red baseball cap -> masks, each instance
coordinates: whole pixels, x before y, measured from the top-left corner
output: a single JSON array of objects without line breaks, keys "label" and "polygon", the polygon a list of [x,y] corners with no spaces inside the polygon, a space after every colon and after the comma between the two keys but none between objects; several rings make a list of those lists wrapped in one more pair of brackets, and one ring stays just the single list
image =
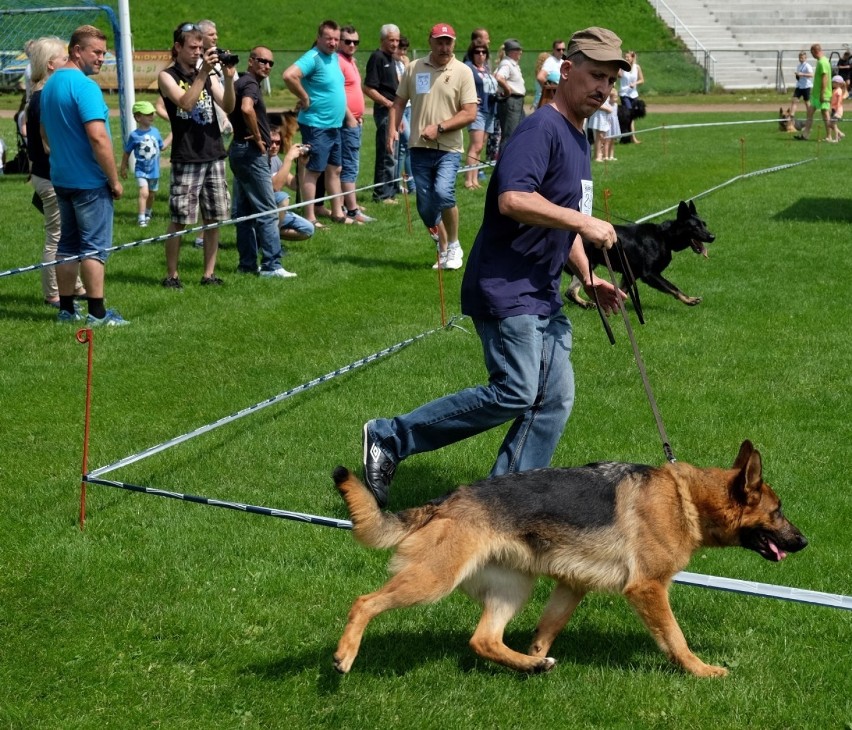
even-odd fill
[{"label": "red baseball cap", "polygon": [[449,37],[456,40],[456,34],[452,26],[444,23],[438,23],[431,28],[430,38]]}]

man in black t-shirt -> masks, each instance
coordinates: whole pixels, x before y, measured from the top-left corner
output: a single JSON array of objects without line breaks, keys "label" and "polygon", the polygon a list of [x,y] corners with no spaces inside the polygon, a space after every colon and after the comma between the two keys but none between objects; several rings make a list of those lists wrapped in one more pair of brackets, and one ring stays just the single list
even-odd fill
[{"label": "man in black t-shirt", "polygon": [[[234,108],[234,66],[224,67],[224,85],[215,72],[218,57],[214,47],[203,51],[202,32],[191,22],[176,27],[172,51],[173,63],[158,74],[158,86],[170,120],[173,137],[171,157],[170,209],[171,219],[167,233],[173,233],[196,223],[199,206],[204,224],[227,219],[231,213],[224,162],[226,153],[216,115],[215,104],[229,114]],[[204,238],[204,272],[201,285],[218,285],[223,282],[214,273],[219,240],[218,229],[212,229]],[[166,240],[167,277],[162,282],[165,288],[182,289],[178,268],[180,237],[176,236]]]},{"label": "man in black t-shirt", "polygon": [[395,203],[396,186],[393,182],[396,171],[396,155],[387,151],[387,139],[389,112],[394,102],[399,81],[394,54],[399,44],[400,32],[396,25],[387,24],[382,26],[380,33],[380,47],[370,57],[367,63],[364,84],[364,94],[374,102],[374,119],[376,126],[374,185],[380,185],[373,190],[373,199],[377,202]]},{"label": "man in black t-shirt", "polygon": [[251,50],[246,73],[235,83],[235,109],[228,115],[235,135],[229,151],[230,166],[234,176],[234,214],[238,218],[270,210],[269,215],[236,223],[239,260],[238,270],[245,273],[257,273],[257,257],[259,248],[261,256],[260,276],[271,278],[289,278],[296,275],[282,268],[280,261],[282,255],[269,151],[271,135],[260,84],[269,76],[274,60],[272,51],[264,46],[257,46]]}]

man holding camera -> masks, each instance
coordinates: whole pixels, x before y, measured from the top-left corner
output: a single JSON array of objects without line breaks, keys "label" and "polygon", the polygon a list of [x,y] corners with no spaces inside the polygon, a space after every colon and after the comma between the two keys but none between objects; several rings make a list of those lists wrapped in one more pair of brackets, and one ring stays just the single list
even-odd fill
[{"label": "man holding camera", "polygon": [[[202,33],[194,23],[183,23],[175,29],[173,36],[172,64],[159,73],[158,82],[172,128],[170,207],[171,219],[167,233],[174,233],[196,223],[199,206],[204,225],[229,218],[230,206],[225,167],[226,153],[214,106],[218,105],[227,113],[233,111],[235,103],[234,79],[237,57],[212,47],[204,51]],[[220,285],[223,281],[214,275],[219,237],[219,229],[212,229],[204,237],[204,273],[200,283],[204,285]],[[183,289],[178,270],[180,236],[174,236],[166,241],[167,276],[162,283],[165,288]],[[221,59],[225,83],[219,80],[215,68]]]},{"label": "man holding camera", "polygon": [[273,51],[263,46],[257,46],[250,51],[247,73],[243,74],[235,85],[235,109],[228,115],[235,134],[229,153],[230,166],[234,176],[234,210],[236,219],[269,210],[267,215],[236,223],[239,263],[238,270],[244,273],[256,273],[258,249],[261,255],[260,276],[268,278],[289,278],[296,275],[281,266],[282,249],[279,236],[277,207],[273,187],[270,154],[271,135],[260,84],[268,77],[274,64]]}]

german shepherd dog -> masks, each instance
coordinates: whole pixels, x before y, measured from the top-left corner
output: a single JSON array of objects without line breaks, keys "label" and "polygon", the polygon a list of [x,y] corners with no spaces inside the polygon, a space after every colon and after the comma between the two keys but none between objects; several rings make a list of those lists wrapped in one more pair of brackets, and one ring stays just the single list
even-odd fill
[{"label": "german shepherd dog", "polygon": [[[522,672],[550,671],[557,661],[546,654],[587,591],[622,592],[668,658],[688,672],[703,677],[726,675],[727,669],[706,664],[691,652],[672,612],[668,592],[672,577],[686,566],[694,552],[703,547],[742,546],[770,561],[779,561],[806,546],[807,540],[783,515],[779,499],[762,477],[761,455],[745,440],[731,469],[700,468],[684,463],[668,463],[660,467],[623,463],[597,463],[578,468],[548,468],[504,475],[463,487],[425,505],[393,514],[381,511],[367,488],[342,465],[332,475],[352,517],[355,539],[372,548],[397,548],[390,567],[394,575],[380,590],[356,599],[334,656],[334,667],[343,674],[349,671],[357,655],[364,630],[371,619],[390,609],[438,601],[458,587],[483,605],[483,613],[469,644],[477,655]],[[549,576],[557,581],[526,655],[511,649],[503,643],[504,626],[526,602],[538,575]]]},{"label": "german shepherd dog", "polygon": [[[676,219],[658,224],[648,223],[614,226],[617,235],[634,277],[690,306],[696,305],[702,301],[701,297],[687,296],[674,284],[662,276],[662,272],[671,263],[673,254],[690,247],[698,254],[708,257],[705,243],[712,243],[716,236],[709,231],[705,223],[697,214],[694,202],[680,201]],[[595,306],[580,296],[581,281],[574,276],[565,294],[567,298],[582,307],[591,308]],[[592,268],[605,264],[602,250],[585,243],[585,251]],[[626,280],[624,268],[616,251],[609,251],[609,258],[613,269],[622,275],[621,288],[626,290]]]},{"label": "german shepherd dog", "polygon": [[791,112],[791,108],[789,108],[785,111],[781,108],[779,108],[779,131],[784,132],[794,132],[801,131],[804,127],[805,123],[804,120],[799,120],[795,119]]}]

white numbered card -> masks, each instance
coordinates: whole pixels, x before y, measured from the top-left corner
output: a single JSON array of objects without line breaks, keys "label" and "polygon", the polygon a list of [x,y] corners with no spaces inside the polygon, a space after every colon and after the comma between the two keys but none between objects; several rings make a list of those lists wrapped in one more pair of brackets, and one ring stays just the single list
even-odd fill
[{"label": "white numbered card", "polygon": [[416,94],[425,94],[429,93],[431,85],[431,73],[418,73],[415,80],[416,86]]},{"label": "white numbered card", "polygon": [[581,180],[582,188],[582,194],[580,202],[580,212],[586,215],[591,215],[593,206],[593,180]]}]

